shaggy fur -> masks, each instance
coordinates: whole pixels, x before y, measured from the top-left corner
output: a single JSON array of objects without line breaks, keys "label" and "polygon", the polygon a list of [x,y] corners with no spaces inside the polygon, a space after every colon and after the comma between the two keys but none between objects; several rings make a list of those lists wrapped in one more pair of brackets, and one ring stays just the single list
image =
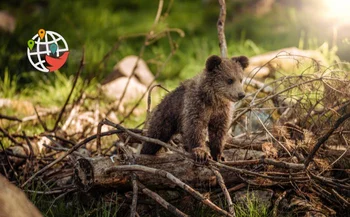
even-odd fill
[{"label": "shaggy fur", "polygon": [[[221,159],[225,141],[226,134],[228,130],[232,116],[232,103],[241,99],[245,96],[242,85],[243,71],[248,65],[248,58],[244,56],[234,57],[230,59],[217,57],[215,55],[208,58],[206,62],[206,67],[203,72],[195,77],[184,82],[176,89],[167,95],[157,107],[153,111],[147,124],[148,129],[147,134],[148,137],[155,138],[167,143],[175,133],[182,133],[184,142],[187,147],[193,154],[197,161],[205,161],[211,157],[215,160]],[[161,146],[145,142],[140,154],[145,154],[154,155],[161,147]],[[209,141],[210,155],[206,150],[206,139],[208,135]]]}]

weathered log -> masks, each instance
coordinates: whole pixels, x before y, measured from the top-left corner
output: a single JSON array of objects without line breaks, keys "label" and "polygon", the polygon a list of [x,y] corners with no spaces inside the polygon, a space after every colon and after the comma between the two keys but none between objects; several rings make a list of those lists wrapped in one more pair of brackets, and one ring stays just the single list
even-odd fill
[{"label": "weathered log", "polygon": [[[205,166],[195,163],[193,160],[175,153],[163,154],[159,156],[133,155],[132,158],[126,158],[119,155],[114,157],[112,162],[111,158],[106,157],[90,158],[79,158],[75,167],[74,177],[76,185],[81,189],[85,191],[89,190],[92,187],[118,187],[123,188],[127,186],[131,186],[129,178],[131,174],[131,171],[120,171],[109,174],[106,173],[106,170],[119,165],[142,165],[166,171],[171,173],[185,183],[191,186],[200,187],[216,186],[217,182],[216,177],[212,170]],[[175,184],[168,180],[162,177],[156,177],[152,174],[143,172],[135,172],[142,183],[148,186],[167,187],[175,187]],[[239,183],[241,180],[235,171],[224,169],[219,170],[227,184],[234,183]],[[225,150],[226,159],[230,161],[235,160],[239,160],[239,156],[245,156],[244,154],[237,154],[241,150]],[[262,152],[243,150],[247,153],[246,157],[257,159],[264,155]]]}]

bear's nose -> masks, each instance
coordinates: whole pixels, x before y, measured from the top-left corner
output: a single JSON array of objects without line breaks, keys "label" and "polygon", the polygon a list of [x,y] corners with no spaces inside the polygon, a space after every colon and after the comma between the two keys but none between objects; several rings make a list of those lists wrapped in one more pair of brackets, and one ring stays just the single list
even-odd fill
[{"label": "bear's nose", "polygon": [[245,97],[245,93],[243,92],[239,92],[238,95],[239,100],[243,99]]}]

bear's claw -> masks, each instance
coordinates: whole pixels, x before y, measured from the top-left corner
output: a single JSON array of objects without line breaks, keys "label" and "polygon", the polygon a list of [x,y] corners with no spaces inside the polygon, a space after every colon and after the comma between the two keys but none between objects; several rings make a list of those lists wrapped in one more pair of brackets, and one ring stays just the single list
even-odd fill
[{"label": "bear's claw", "polygon": [[212,158],[209,152],[204,149],[206,148],[198,147],[192,149],[192,153],[196,162],[199,163],[203,164],[207,162],[209,159],[213,159]]}]

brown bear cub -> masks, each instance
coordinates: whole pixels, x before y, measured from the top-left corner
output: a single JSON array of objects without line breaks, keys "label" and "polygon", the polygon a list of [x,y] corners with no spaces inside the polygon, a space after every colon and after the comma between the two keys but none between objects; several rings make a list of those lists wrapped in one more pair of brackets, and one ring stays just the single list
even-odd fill
[{"label": "brown bear cub", "polygon": [[[232,117],[233,103],[245,97],[242,83],[243,71],[249,64],[248,58],[244,56],[230,58],[220,58],[219,56],[213,55],[207,59],[205,68],[202,73],[191,79],[185,81],[177,88],[166,96],[158,106],[154,110],[151,115],[147,124],[148,130],[146,136],[158,139],[164,142],[168,142],[174,134],[178,133],[182,134],[184,144],[193,155],[196,161],[204,162],[211,158],[217,161],[223,159],[222,154],[227,134]],[[145,154],[154,155],[162,147],[153,143],[145,142],[140,154]],[[210,155],[206,150],[206,144],[207,134],[209,139]]]}]

